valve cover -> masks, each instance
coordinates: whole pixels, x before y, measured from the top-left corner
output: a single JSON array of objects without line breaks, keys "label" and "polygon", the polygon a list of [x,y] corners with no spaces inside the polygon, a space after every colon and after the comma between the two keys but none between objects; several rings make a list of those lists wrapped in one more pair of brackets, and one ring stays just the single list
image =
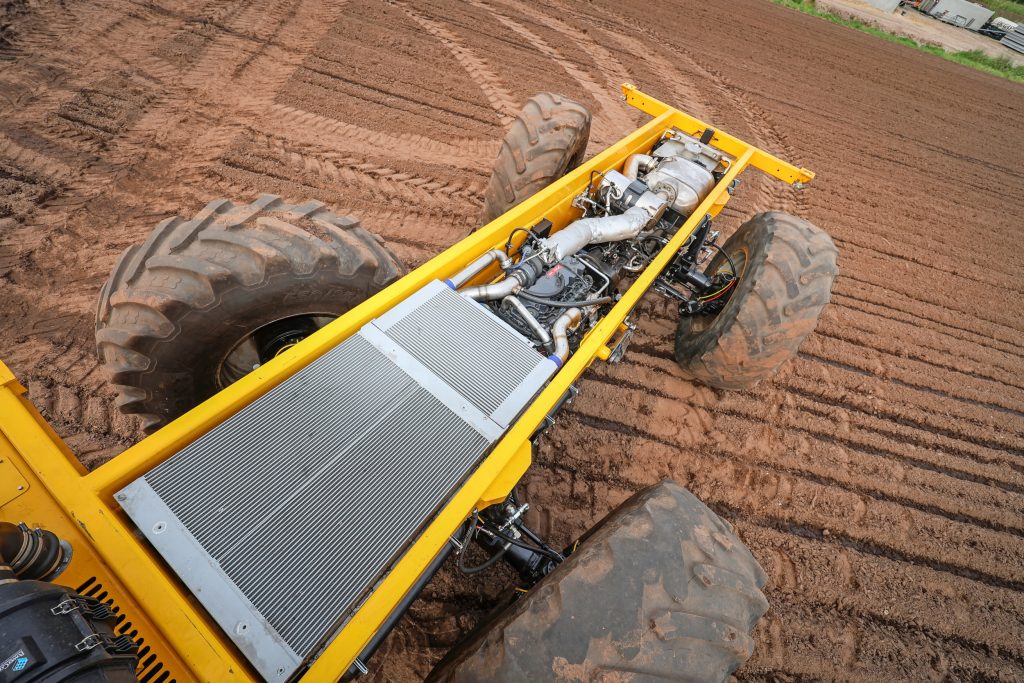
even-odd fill
[{"label": "valve cover", "polygon": [[303,667],[337,632],[554,372],[557,366],[535,350],[528,340],[476,302],[435,281],[116,494],[117,501],[229,637],[268,681],[285,681]]}]

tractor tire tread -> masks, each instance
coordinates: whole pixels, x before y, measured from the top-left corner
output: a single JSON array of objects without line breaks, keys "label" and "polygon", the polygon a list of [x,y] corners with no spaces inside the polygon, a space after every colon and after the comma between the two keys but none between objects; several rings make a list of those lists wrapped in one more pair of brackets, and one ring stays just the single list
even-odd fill
[{"label": "tractor tire tread", "polygon": [[591,114],[584,106],[563,96],[542,91],[529,99],[511,125],[500,148],[484,198],[482,221],[487,223],[504,213],[577,166],[582,160],[589,138]]},{"label": "tractor tire tread", "polygon": [[118,394],[117,404],[123,413],[141,415],[143,430],[148,432],[176,416],[154,394],[144,377],[156,369],[155,347],[172,343],[182,333],[181,319],[190,313],[212,308],[226,289],[241,287],[257,290],[273,277],[301,277],[332,269],[338,271],[336,279],[351,282],[353,289],[378,291],[405,271],[399,260],[374,236],[362,229],[355,219],[333,215],[317,201],[293,206],[272,195],[265,195],[248,204],[234,204],[227,200],[212,201],[190,221],[175,217],[161,222],[142,245],[130,247],[123,253],[101,291],[97,303],[96,334],[98,355]]},{"label": "tractor tire tread", "polygon": [[728,251],[730,243],[750,245],[758,241],[764,258],[749,261],[735,293],[714,323],[702,332],[691,332],[689,318],[681,318],[676,338],[675,357],[680,366],[691,377],[716,388],[737,390],[749,388],[776,372],[783,363],[796,354],[801,344],[813,330],[823,309],[830,301],[832,284],[838,273],[838,252],[829,235],[804,219],[779,212],[767,212],[756,215],[741,227],[725,246]]},{"label": "tractor tire tread", "polygon": [[518,601],[505,608],[445,658],[431,674],[428,681],[610,680],[623,681],[672,680],[723,681],[753,653],[752,629],[768,607],[761,590],[767,580],[764,572],[730,527],[687,490],[667,480],[635,495],[592,530],[574,553]]}]

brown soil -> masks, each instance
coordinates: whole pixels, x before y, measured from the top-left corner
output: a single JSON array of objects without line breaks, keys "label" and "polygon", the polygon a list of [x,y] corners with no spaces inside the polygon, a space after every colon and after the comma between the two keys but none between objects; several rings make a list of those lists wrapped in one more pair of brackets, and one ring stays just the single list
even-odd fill
[{"label": "brown soil", "polygon": [[[642,305],[639,340],[619,367],[596,367],[581,384],[582,396],[547,439],[528,478],[537,523],[558,544],[578,535],[636,489],[672,475],[731,520],[770,574],[770,611],[756,631],[757,649],[740,679],[1024,679],[1024,262],[1019,255],[1024,175],[1020,165],[1024,87],[757,0],[673,3],[601,0],[545,6],[518,0],[323,3],[316,0],[147,1],[71,0],[62,3],[18,2],[0,16],[0,348],[35,402],[88,465],[102,462],[137,437],[133,423],[118,414],[97,365],[91,332],[97,293],[118,254],[170,213],[192,214],[216,196],[248,199],[268,191],[296,201],[314,197],[359,216],[412,266],[421,263],[474,228],[492,157],[511,113],[540,89],[562,92],[594,110],[592,153],[645,119],[618,100],[617,84],[626,79],[820,175],[803,193],[749,174],[721,224],[729,231],[754,211],[781,208],[829,229],[841,250],[841,275],[817,332],[775,379],[743,394],[716,391],[683,380],[672,359],[674,311],[652,295]],[[489,609],[507,576],[464,579],[445,570],[372,662],[379,680],[414,680]]]}]

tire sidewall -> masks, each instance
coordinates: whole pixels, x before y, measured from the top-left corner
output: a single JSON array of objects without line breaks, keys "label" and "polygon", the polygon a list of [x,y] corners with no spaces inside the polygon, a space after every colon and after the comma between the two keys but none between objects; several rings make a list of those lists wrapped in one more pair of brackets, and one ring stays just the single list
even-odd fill
[{"label": "tire sidewall", "polygon": [[151,369],[140,374],[136,386],[145,389],[151,398],[164,397],[166,414],[176,415],[187,411],[221,390],[218,374],[221,364],[238,343],[266,324],[285,318],[302,315],[341,315],[380,289],[370,286],[359,290],[332,269],[320,269],[306,276],[298,276],[291,272],[276,273],[258,286],[249,287],[239,284],[220,290],[216,301],[204,308],[189,310],[178,319],[174,335],[156,342],[147,350],[141,350],[151,358]]}]

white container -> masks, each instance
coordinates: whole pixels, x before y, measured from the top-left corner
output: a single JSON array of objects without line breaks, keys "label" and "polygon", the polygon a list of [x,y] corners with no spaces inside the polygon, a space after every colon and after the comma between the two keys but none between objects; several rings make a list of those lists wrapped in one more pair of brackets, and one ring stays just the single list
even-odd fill
[{"label": "white container", "polygon": [[933,16],[947,23],[974,30],[979,29],[992,18],[994,12],[982,6],[967,0],[938,0],[927,12]]},{"label": "white container", "polygon": [[900,3],[900,0],[864,0],[870,5],[887,12],[891,12],[895,10]]}]

